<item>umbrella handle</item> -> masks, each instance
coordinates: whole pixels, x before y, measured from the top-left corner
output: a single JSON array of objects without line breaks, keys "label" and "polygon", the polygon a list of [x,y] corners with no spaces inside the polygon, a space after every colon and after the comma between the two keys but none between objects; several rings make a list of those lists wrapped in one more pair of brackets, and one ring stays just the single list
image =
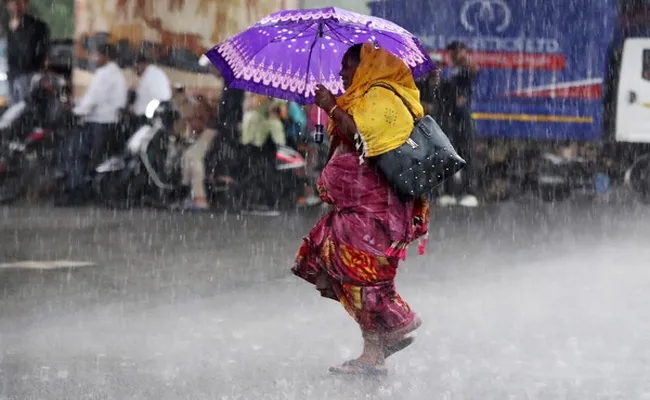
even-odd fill
[{"label": "umbrella handle", "polygon": [[[321,144],[324,140],[324,127],[322,123],[321,116],[321,112],[322,108],[318,107],[317,118],[317,122],[313,136],[313,139],[316,144]],[[324,26],[323,22],[319,22],[318,29],[318,37],[321,38],[323,37],[323,30]],[[322,68],[322,63],[319,56],[319,68]],[[316,41],[312,45],[312,50],[316,42]],[[311,51],[310,54],[311,57]],[[319,54],[320,56],[320,51]],[[322,70],[321,73],[322,75]]]},{"label": "umbrella handle", "polygon": [[322,109],[316,105],[317,109],[317,124],[315,125],[315,129],[313,133],[313,138],[314,143],[319,144],[323,143],[324,139],[324,127],[322,123]]},{"label": "umbrella handle", "polygon": [[313,140],[316,144],[320,144],[323,143],[324,139],[324,127],[321,122],[320,119],[320,113],[319,111],[318,119],[317,123],[315,127],[315,131],[313,133]]}]

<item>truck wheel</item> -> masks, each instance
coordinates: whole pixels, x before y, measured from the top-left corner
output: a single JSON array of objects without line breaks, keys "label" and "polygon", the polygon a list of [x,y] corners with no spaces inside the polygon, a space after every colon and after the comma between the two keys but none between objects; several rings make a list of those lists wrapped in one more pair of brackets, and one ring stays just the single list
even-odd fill
[{"label": "truck wheel", "polygon": [[109,172],[107,173],[100,173],[95,176],[92,181],[93,193],[96,201],[109,208],[113,208],[116,207],[116,201],[118,198],[117,194],[119,182],[118,177],[120,172]]},{"label": "truck wheel", "polygon": [[650,204],[650,155],[646,155],[638,159],[626,173],[625,176],[625,182],[628,187],[637,194],[640,200],[641,201],[646,204]]},{"label": "truck wheel", "polygon": [[537,187],[538,195],[543,201],[548,202],[560,202],[566,200],[570,196],[571,192],[570,188],[565,185],[552,185],[544,184]]}]

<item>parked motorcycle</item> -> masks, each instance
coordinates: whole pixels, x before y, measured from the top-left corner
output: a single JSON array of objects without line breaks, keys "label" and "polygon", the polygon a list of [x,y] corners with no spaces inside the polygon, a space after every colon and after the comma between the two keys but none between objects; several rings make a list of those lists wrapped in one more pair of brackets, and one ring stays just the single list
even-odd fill
[{"label": "parked motorcycle", "polygon": [[172,125],[179,118],[179,114],[172,102],[161,102],[154,100],[148,105],[146,112],[147,122],[138,127],[133,134],[129,136],[124,149],[120,154],[113,155],[95,168],[95,176],[93,180],[93,192],[99,201],[110,207],[130,207],[136,205],[144,205],[149,199],[166,197],[175,187],[165,172],[164,164],[166,151],[166,141]]},{"label": "parked motorcycle", "polygon": [[541,157],[538,163],[537,170],[533,183],[534,189],[540,198],[548,202],[553,202],[562,201],[568,198],[573,192],[577,191],[593,193],[594,185],[594,172],[587,162],[581,158],[569,159],[545,152]]},{"label": "parked motorcycle", "polygon": [[[95,191],[98,199],[102,199],[105,205],[112,207],[126,207],[150,205],[164,207],[168,206],[188,193],[180,183],[180,172],[176,169],[170,169],[167,163],[168,148],[174,122],[180,117],[173,103],[154,100],[148,105],[146,112],[147,123],[143,125],[129,138],[124,153],[110,158],[96,168]],[[217,162],[206,159],[207,173],[206,184],[210,198],[221,200],[224,196],[226,201],[232,204],[240,197],[251,177],[239,176],[233,179],[220,179],[222,172],[216,170],[215,165],[223,162],[223,154]],[[276,170],[281,177],[291,177],[284,180],[283,190],[287,191],[297,184],[299,173],[304,170],[305,162],[299,153],[289,147],[280,147],[276,156]],[[235,146],[230,150],[222,149],[222,153],[231,153],[229,157],[237,157]]]},{"label": "parked motorcycle", "polygon": [[43,76],[33,87],[27,99],[11,106],[0,118],[0,203],[8,203],[14,201],[27,192],[28,188],[42,189],[44,182],[46,186],[54,183],[56,171],[59,161],[59,148],[68,128],[72,123],[72,116],[65,106],[68,100],[65,80],[54,76]]},{"label": "parked motorcycle", "polygon": [[[241,150],[241,146],[235,145],[223,141],[215,146],[217,151],[209,155],[206,160],[207,174],[206,184],[212,203],[223,206],[232,210],[238,210],[248,205],[252,192],[259,183],[258,175],[260,171],[248,166],[250,160],[246,159],[246,152]],[[278,146],[275,156],[275,168],[267,177],[270,181],[268,186],[272,188],[280,209],[290,209],[296,206],[299,198],[304,192],[305,185],[309,184],[309,178],[306,173],[306,160],[299,151],[287,146]],[[228,153],[231,157],[224,157],[223,153]],[[229,178],[225,182],[223,178]]]}]

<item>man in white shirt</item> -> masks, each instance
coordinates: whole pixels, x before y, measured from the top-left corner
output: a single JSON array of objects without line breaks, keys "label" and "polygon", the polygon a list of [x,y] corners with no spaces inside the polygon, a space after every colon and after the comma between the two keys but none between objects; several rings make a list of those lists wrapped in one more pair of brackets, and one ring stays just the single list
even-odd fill
[{"label": "man in white shirt", "polygon": [[[116,49],[111,44],[105,44],[96,49],[91,56],[97,67],[90,84],[85,94],[73,111],[75,115],[82,118],[85,123],[78,128],[75,137],[68,141],[67,158],[67,172],[66,191],[69,197],[78,197],[78,191],[81,187],[84,180],[84,176],[106,157],[116,140],[118,132],[118,124],[121,110],[126,106],[128,89],[126,80],[120,68],[114,61],[116,57]],[[71,199],[75,203],[79,198]]]},{"label": "man in white shirt", "polygon": [[131,109],[134,114],[139,117],[144,117],[147,105],[153,100],[157,100],[161,102],[172,100],[172,92],[170,80],[163,70],[150,62],[146,56],[141,54],[137,58],[134,67],[135,72],[139,77],[139,82],[136,91],[136,97]]}]

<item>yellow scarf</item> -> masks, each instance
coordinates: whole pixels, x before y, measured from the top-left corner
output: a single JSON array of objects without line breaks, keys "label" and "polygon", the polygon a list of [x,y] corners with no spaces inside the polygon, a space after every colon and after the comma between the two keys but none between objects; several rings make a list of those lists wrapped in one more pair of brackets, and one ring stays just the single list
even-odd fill
[{"label": "yellow scarf", "polygon": [[[363,155],[370,157],[376,156],[395,149],[405,143],[409,138],[414,126],[413,117],[400,98],[386,88],[373,86],[378,84],[389,85],[406,100],[411,111],[420,119],[423,115],[423,108],[419,100],[419,91],[409,68],[404,62],[386,50],[378,48],[368,42],[362,46],[360,63],[355,73],[351,87],[341,96],[337,100],[337,105],[353,117],[363,146]],[[328,131],[331,134],[335,128],[334,124],[330,124]]]}]

